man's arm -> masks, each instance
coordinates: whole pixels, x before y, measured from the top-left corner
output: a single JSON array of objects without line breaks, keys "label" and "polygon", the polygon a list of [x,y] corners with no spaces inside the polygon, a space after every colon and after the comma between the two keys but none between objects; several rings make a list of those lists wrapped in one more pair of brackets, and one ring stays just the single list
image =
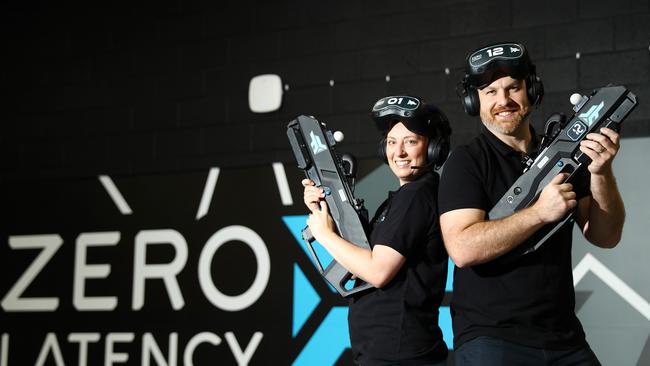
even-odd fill
[{"label": "man's arm", "polygon": [[611,129],[603,128],[600,134],[595,133],[589,134],[579,148],[593,160],[588,167],[591,174],[590,189],[592,197],[586,197],[580,200],[577,215],[577,221],[586,239],[593,244],[605,248],[611,248],[616,246],[621,238],[625,216],[625,209],[612,168],[612,163],[620,147],[620,136]]},{"label": "man's arm", "polygon": [[444,243],[451,258],[458,267],[470,266],[488,262],[508,252],[522,243],[545,224],[557,221],[564,217],[568,211],[577,205],[576,196],[571,183],[562,183],[566,178],[566,174],[558,174],[542,191],[538,200],[531,206],[516,212],[509,216],[496,220],[487,220],[485,211],[478,209],[459,209],[450,211],[441,215],[440,222]]}]

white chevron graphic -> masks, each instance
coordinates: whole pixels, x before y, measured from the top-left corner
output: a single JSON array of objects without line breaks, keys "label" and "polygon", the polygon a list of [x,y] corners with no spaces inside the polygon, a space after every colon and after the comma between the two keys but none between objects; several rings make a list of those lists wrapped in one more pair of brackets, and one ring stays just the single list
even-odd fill
[{"label": "white chevron graphic", "polygon": [[105,189],[119,210],[123,215],[129,215],[133,213],[130,207],[111,178],[107,175],[99,175],[98,178]]},{"label": "white chevron graphic", "polygon": [[283,164],[279,162],[274,162],[272,165],[276,180],[277,185],[281,198],[282,204],[285,206],[289,206],[293,205],[293,202],[288,182]]},{"label": "white chevron graphic", "polygon": [[581,281],[589,270],[600,279],[622,298],[626,301],[636,310],[650,321],[650,305],[647,301],[624,282],[601,262],[588,252],[579,263],[573,269],[574,287]]},{"label": "white chevron graphic", "polygon": [[220,167],[212,167],[209,171],[208,177],[207,177],[199,207],[196,216],[196,220],[199,220],[207,214],[209,209],[220,171]]}]

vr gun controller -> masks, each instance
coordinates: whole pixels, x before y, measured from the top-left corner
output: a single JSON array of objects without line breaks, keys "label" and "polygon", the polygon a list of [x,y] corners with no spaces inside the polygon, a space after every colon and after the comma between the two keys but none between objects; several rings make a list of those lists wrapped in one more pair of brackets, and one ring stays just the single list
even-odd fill
[{"label": "vr gun controller", "polygon": [[[570,173],[565,182],[573,182],[579,171],[586,168],[592,160],[579,150],[580,142],[591,132],[597,132],[602,127],[607,127],[616,131],[620,131],[620,125],[637,105],[637,97],[623,86],[606,86],[593,91],[590,97],[583,96],[573,108],[575,113],[567,123],[558,127],[552,135],[545,138],[549,140],[547,146],[542,145],[542,150],[534,161],[529,160],[523,174],[508,190],[488,214],[490,219],[498,219],[509,215],[534,203],[545,186],[559,173]],[[531,238],[497,260],[508,261],[537,250],[551,236],[573,218],[574,213],[570,212],[559,222],[547,225],[541,229]]]},{"label": "vr gun controller", "polygon": [[[298,167],[304,170],[307,177],[313,181],[316,185],[323,188],[326,195],[325,198],[339,234],[345,239],[361,248],[370,248],[365,229],[368,221],[367,211],[363,204],[363,200],[357,199],[353,196],[353,184],[347,180],[353,176],[354,162],[349,158],[345,159],[339,156],[334,149],[335,141],[331,131],[326,129],[326,125],[311,117],[301,115],[287,125],[287,133]],[[344,267],[334,260],[324,269],[312,245],[314,239],[308,227],[302,230],[302,235],[321,274],[344,298],[373,286],[358,279],[354,288],[346,289],[346,284],[353,276]]]}]

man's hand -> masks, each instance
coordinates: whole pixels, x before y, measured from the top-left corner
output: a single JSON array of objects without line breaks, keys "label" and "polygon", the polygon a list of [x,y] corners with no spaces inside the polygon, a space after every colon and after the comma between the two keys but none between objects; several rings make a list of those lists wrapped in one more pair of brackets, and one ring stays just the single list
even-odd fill
[{"label": "man's hand", "polygon": [[601,128],[600,133],[589,133],[584,140],[580,142],[580,150],[591,158],[592,162],[589,164],[588,169],[592,175],[601,175],[612,174],[612,169],[611,164],[620,147],[620,135],[613,130],[608,128]]},{"label": "man's hand", "polygon": [[577,213],[576,220],[588,241],[600,247],[607,248],[612,248],[620,242],[625,218],[625,208],[619,191],[617,187],[612,167],[612,162],[620,148],[620,135],[613,130],[608,128],[602,128],[599,133],[591,133],[587,135],[585,140],[581,141],[580,150],[591,158],[592,162],[588,165],[588,169],[591,174],[590,183],[590,189],[591,195],[581,200]]},{"label": "man's hand", "polygon": [[531,207],[537,214],[542,222],[546,224],[558,221],[565,217],[566,213],[577,205],[576,194],[573,190],[573,185],[569,183],[563,183],[569,175],[566,173],[560,173],[552,179],[546,187],[542,191],[537,201]]}]

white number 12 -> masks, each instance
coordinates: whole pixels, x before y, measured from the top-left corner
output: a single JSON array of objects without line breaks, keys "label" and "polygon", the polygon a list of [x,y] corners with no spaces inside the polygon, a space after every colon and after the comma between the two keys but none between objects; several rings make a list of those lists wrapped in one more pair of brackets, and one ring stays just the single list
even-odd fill
[{"label": "white number 12", "polygon": [[503,47],[495,47],[497,48],[489,49],[488,48],[487,52],[490,57],[501,55],[503,54]]}]

